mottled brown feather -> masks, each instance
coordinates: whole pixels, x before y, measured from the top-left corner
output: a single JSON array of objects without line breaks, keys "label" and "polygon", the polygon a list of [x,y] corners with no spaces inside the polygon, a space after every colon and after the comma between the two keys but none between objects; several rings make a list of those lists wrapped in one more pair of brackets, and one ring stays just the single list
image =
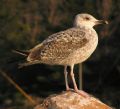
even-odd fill
[{"label": "mottled brown feather", "polygon": [[72,28],[61,32],[59,32],[50,36],[44,41],[43,42],[40,46],[38,44],[37,47],[33,48],[29,56],[28,57],[28,61],[39,61],[43,63],[49,63],[53,64],[57,62],[59,62],[65,59],[67,58],[65,57],[69,57],[70,53],[71,54],[78,49],[84,46],[88,41],[89,40],[85,37],[86,35],[84,34],[86,34],[82,29],[82,32],[80,28]]}]

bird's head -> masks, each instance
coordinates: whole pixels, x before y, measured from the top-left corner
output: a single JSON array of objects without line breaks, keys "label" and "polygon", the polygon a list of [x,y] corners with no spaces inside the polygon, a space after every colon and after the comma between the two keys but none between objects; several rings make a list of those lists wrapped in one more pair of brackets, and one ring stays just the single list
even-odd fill
[{"label": "bird's head", "polygon": [[91,27],[91,28],[96,25],[101,24],[108,24],[108,22],[104,20],[98,20],[91,15],[89,14],[78,14],[78,16],[77,14],[75,18],[74,25],[75,27],[79,27],[84,26]]}]

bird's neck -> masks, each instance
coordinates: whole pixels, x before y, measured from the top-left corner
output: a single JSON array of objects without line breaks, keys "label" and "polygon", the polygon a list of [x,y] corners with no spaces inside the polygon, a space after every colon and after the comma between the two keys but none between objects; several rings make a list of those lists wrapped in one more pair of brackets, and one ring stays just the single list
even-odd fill
[{"label": "bird's neck", "polygon": [[93,28],[94,24],[93,23],[83,22],[82,22],[77,19],[75,19],[73,23],[74,27],[78,27],[82,28],[80,27],[84,28],[82,27],[87,28]]},{"label": "bird's neck", "polygon": [[94,28],[90,26],[80,25],[78,26],[74,26],[74,28],[79,28],[80,32],[82,30],[86,30],[86,31],[91,33],[91,32],[95,34],[96,37],[97,35],[97,34]]},{"label": "bird's neck", "polygon": [[94,28],[88,25],[84,25],[80,24],[82,25],[75,25],[73,26],[77,28],[88,29],[92,29]]}]

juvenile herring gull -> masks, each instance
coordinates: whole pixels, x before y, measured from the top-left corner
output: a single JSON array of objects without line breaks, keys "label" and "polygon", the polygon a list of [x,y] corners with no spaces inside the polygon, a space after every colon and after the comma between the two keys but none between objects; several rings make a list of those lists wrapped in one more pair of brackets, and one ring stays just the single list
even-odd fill
[{"label": "juvenile herring gull", "polygon": [[29,52],[25,52],[15,51],[18,53],[25,55],[27,55],[27,63],[23,64],[23,66],[25,66],[37,63],[42,63],[52,65],[63,65],[64,67],[64,74],[65,78],[66,90],[70,90],[67,79],[68,72],[67,71],[67,66],[70,66],[70,75],[72,79],[74,88],[74,91],[82,95],[83,96],[87,96],[87,94],[79,90],[75,81],[73,70],[75,64],[81,63],[89,58],[93,52],[95,50],[98,43],[98,36],[96,32],[93,28],[93,26],[100,24],[105,24],[109,23],[107,21],[99,20],[98,20],[91,15],[90,14],[82,13],[84,14],[80,14],[76,15],[74,22],[74,26],[73,27],[63,31],[61,31],[51,35],[45,40],[44,41],[28,51]]}]

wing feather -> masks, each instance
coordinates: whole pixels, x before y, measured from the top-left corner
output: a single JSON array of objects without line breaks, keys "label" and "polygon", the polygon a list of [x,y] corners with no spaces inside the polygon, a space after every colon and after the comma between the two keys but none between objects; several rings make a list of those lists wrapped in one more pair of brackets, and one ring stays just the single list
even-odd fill
[{"label": "wing feather", "polygon": [[86,39],[86,35],[85,31],[83,31],[78,28],[73,28],[63,31],[57,33],[50,36],[44,41],[43,42],[41,46],[37,45],[39,47],[35,47],[32,51],[29,56],[28,55],[29,60],[33,61],[38,60],[43,62],[46,61],[46,62],[49,61],[49,62],[58,61],[65,59],[67,57],[76,50],[84,46],[88,41],[87,37]]}]

